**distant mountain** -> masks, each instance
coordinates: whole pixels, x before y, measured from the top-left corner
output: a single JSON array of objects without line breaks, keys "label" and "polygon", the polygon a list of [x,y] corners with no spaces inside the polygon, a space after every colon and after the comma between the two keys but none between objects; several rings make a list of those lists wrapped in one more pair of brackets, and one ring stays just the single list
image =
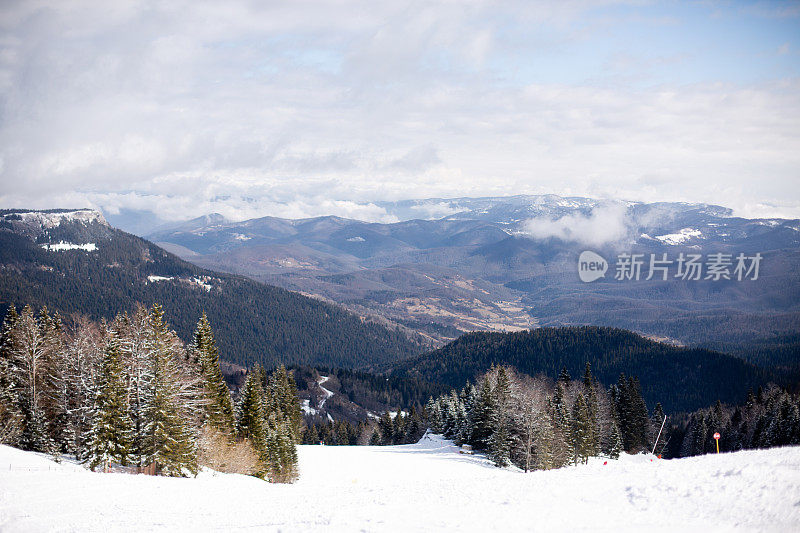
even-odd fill
[{"label": "distant mountain", "polygon": [[[786,342],[800,332],[800,220],[734,218],[728,208],[706,204],[615,202],[547,195],[486,198],[434,199],[379,203],[380,208],[401,221],[387,225],[333,217],[292,220],[268,217],[236,223],[217,218],[164,227],[148,237],[198,265],[239,274],[337,302],[360,314],[376,316],[415,329],[443,345],[463,331],[484,330],[515,331],[537,326],[593,324],[625,328],[679,343],[736,351],[746,355],[758,347],[762,361],[777,349],[786,360]],[[680,254],[762,254],[758,280],[675,280],[675,262]],[[639,281],[614,279],[615,258],[624,252],[666,257],[674,263],[667,282],[658,277],[647,281],[647,265]],[[605,277],[592,283],[581,283],[577,273],[578,257],[583,250],[593,250],[607,259],[610,268]],[[788,351],[800,360],[800,345],[793,342]]]},{"label": "distant mountain", "polygon": [[555,379],[564,366],[575,380],[582,376],[587,362],[591,363],[593,374],[606,386],[616,383],[620,373],[637,376],[641,382],[644,397],[651,409],[659,401],[668,412],[687,411],[712,405],[718,400],[733,404],[744,402],[748,388],[756,388],[775,376],[736,357],[703,349],[688,349],[655,342],[625,330],[599,327],[567,327],[563,328],[541,328],[525,332],[501,333],[478,332],[467,334],[440,349],[396,365],[392,374],[396,379],[411,378],[459,388],[494,365],[510,365],[528,375],[544,374]]},{"label": "distant mountain", "polygon": [[205,270],[189,263],[145,240],[110,227],[101,214],[90,210],[58,210],[44,211],[0,210],[0,313],[4,314],[11,303],[18,305],[46,306],[66,317],[78,313],[96,319],[111,318],[119,312],[133,309],[138,304],[162,303],[168,319],[183,339],[189,338],[201,313],[206,311],[214,328],[222,357],[230,362],[247,366],[255,362],[270,366],[281,363],[369,369],[421,353],[426,346],[416,335],[385,327],[324,302],[238,276]]}]

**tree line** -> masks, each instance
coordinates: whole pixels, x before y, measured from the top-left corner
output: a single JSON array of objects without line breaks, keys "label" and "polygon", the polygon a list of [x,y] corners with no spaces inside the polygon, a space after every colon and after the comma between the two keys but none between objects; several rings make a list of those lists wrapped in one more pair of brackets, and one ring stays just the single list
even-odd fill
[{"label": "tree line", "polygon": [[191,342],[186,346],[166,322],[160,305],[119,314],[111,322],[96,323],[80,318],[66,328],[58,315],[43,308],[37,314],[28,305],[19,312],[13,304],[8,310],[0,332],[0,442],[24,449],[55,455],[71,454],[92,469],[128,467],[166,476],[193,476],[201,466],[254,475],[275,482],[290,482],[297,478],[296,446],[300,438],[301,417],[292,375],[281,366],[269,375],[258,366],[252,369],[236,404],[222,377],[214,334],[205,313],[199,319]]},{"label": "tree line", "polygon": [[764,387],[760,387],[757,392],[749,391],[745,404],[737,406],[727,406],[718,401],[715,406],[699,410],[681,417],[670,427],[669,442],[665,454],[669,457],[687,457],[716,452],[716,445],[713,434],[720,433],[719,446],[721,452],[728,452],[800,444],[800,395],[792,394],[772,383]]},{"label": "tree line", "polygon": [[656,405],[651,420],[637,378],[620,375],[618,382],[607,390],[592,376],[591,367],[587,362],[582,380],[573,380],[564,368],[555,383],[543,376],[532,378],[505,366],[493,367],[479,379],[477,385],[468,383],[463,389],[429,400],[426,409],[431,430],[453,440],[459,445],[466,444],[479,451],[484,451],[497,466],[515,465],[525,470],[550,469],[588,461],[589,457],[601,455],[617,458],[622,450],[633,453],[650,449],[664,416],[660,404]]}]

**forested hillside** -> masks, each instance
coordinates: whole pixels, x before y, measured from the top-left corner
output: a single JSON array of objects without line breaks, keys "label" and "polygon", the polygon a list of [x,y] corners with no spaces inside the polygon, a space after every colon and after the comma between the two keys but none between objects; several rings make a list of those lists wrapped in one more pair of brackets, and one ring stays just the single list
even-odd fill
[{"label": "forested hillside", "polygon": [[403,333],[362,319],[333,305],[242,277],[208,271],[190,264],[147,241],[108,226],[99,214],[89,211],[26,212],[6,210],[0,212],[0,314],[12,304],[46,307],[68,321],[73,314],[85,315],[95,320],[112,318],[120,311],[132,310],[139,304],[163,303],[165,315],[182,339],[190,338],[196,318],[205,312],[219,332],[219,349],[223,359],[246,367],[258,362],[269,369],[280,363],[319,365],[366,369],[403,359],[423,351],[423,346]]},{"label": "forested hillside", "polygon": [[597,379],[604,384],[614,383],[621,373],[639,376],[643,394],[648,403],[662,402],[665,410],[671,412],[695,409],[711,405],[718,400],[735,404],[743,400],[747,390],[767,382],[772,376],[767,372],[736,357],[703,349],[688,349],[655,342],[628,331],[602,327],[566,327],[562,328],[545,328],[513,333],[496,333],[478,332],[465,335],[442,348],[398,365],[393,372],[398,376],[411,376],[459,388],[493,365],[510,365],[520,372],[533,376],[541,373],[554,378],[563,367],[572,375],[579,375],[588,361]]}]

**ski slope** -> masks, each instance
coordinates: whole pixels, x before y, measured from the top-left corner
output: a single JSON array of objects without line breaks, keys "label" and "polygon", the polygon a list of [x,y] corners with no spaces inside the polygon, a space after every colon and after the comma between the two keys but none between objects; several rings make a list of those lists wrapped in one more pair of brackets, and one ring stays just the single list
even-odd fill
[{"label": "ski slope", "polygon": [[243,529],[262,531],[642,531],[796,531],[800,525],[800,447],[744,452],[670,461],[652,460],[650,456],[625,456],[618,461],[593,460],[589,465],[528,474],[495,468],[478,456],[460,455],[448,442],[435,437],[414,445],[387,447],[339,447],[305,446],[300,448],[301,480],[293,485],[273,485],[244,476],[203,472],[195,479],[174,479],[118,474],[92,473],[70,463],[55,464],[47,457],[0,446],[0,531],[224,531]]}]

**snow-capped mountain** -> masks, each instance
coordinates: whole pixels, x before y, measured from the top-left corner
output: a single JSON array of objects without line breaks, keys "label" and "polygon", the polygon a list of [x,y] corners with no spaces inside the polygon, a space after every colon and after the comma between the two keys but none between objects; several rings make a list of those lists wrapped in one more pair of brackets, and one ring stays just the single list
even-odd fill
[{"label": "snow-capped mountain", "polygon": [[[748,343],[758,338],[794,334],[799,315],[800,220],[734,218],[730,209],[715,205],[683,203],[644,203],[546,195],[528,196],[415,200],[377,204],[400,222],[372,223],[330,216],[295,220],[267,217],[232,223],[219,216],[204,217],[152,233],[149,238],[199,265],[237,273],[344,304],[354,310],[414,328],[442,342],[468,330],[516,330],[538,325],[597,324],[618,326],[685,343]],[[647,271],[637,283],[614,279],[614,258],[622,252],[668,258],[673,264],[681,253],[706,256],[716,253],[762,257],[759,280],[748,283],[673,280],[646,280]],[[609,260],[611,272],[594,284],[581,283],[577,274],[578,255],[585,250],[593,250]]]}]

